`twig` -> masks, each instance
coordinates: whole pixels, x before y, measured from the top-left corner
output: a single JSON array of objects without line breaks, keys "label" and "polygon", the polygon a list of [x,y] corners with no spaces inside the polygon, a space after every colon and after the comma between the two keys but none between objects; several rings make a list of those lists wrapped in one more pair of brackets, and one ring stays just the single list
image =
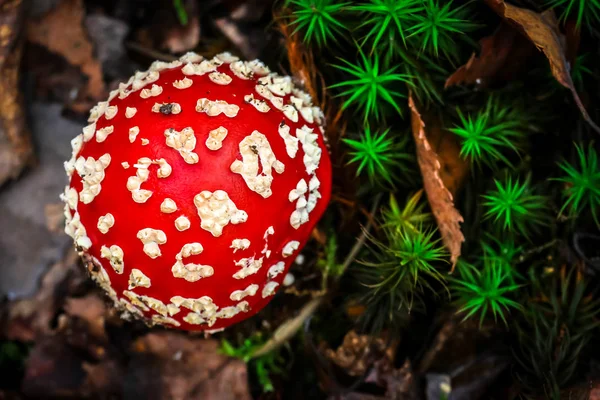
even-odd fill
[{"label": "twig", "polygon": [[[368,218],[367,223],[357,241],[349,253],[342,265],[342,271],[345,271],[349,265],[353,262],[356,256],[365,243],[368,234],[371,229],[374,222],[372,218]],[[374,215],[379,205],[381,199],[382,193],[378,193],[375,197],[372,207],[370,211],[370,215]]]},{"label": "twig", "polygon": [[297,316],[284,322],[281,326],[279,326],[272,336],[262,347],[258,349],[252,354],[251,358],[257,358],[267,354],[276,349],[293,337],[299,328],[303,325],[304,321],[312,315],[321,304],[324,298],[325,297],[321,296],[312,300],[305,305]]},{"label": "twig", "polygon": [[519,262],[521,262],[525,261],[528,257],[532,255],[537,254],[553,246],[557,243],[562,241],[559,239],[555,239],[551,241],[535,248],[528,250],[522,253],[519,257]]}]

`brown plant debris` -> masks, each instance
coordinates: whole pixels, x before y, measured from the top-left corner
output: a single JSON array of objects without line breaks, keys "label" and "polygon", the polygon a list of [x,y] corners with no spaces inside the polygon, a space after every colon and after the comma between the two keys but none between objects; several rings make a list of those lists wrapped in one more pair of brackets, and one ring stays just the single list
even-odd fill
[{"label": "brown plant debris", "polygon": [[441,165],[439,174],[444,185],[453,196],[461,189],[470,170],[470,165],[468,161],[460,156],[460,144],[456,135],[443,128],[441,119],[427,115],[428,128],[426,134],[429,142],[438,158]]},{"label": "brown plant debris", "polygon": [[508,4],[502,0],[486,0],[487,4],[498,14],[509,22],[517,26],[538,49],[541,50],[549,61],[552,73],[556,80],[563,86],[571,91],[575,102],[580,110],[583,117],[593,129],[600,133],[600,127],[593,122],[575,89],[570,73],[569,64],[567,60],[563,36],[560,31],[557,19],[553,11],[549,10],[539,13],[533,11]]},{"label": "brown plant debris", "polygon": [[102,99],[105,94],[105,86],[101,66],[93,54],[93,48],[83,24],[85,13],[82,0],[62,0],[56,7],[38,20],[34,20],[29,23],[27,31],[27,37],[30,42],[46,47],[50,51],[63,57],[72,65],[80,68],[82,73],[88,77],[88,83],[81,97],[89,97],[93,99]]},{"label": "brown plant debris", "polygon": [[22,97],[19,90],[19,68],[21,61],[23,42],[21,33],[25,8],[25,3],[21,0],[8,0],[0,3],[0,186],[9,179],[16,177],[33,158],[33,150],[29,133],[26,124]]},{"label": "brown plant debris", "polygon": [[465,239],[460,229],[463,218],[454,206],[453,196],[443,179],[443,166],[440,158],[430,143],[430,139],[425,131],[426,126],[414,102],[412,95],[409,95],[409,106],[411,110],[411,122],[413,135],[416,143],[418,162],[422,173],[424,186],[432,212],[437,222],[443,242],[450,253],[453,270],[461,254],[461,245]]},{"label": "brown plant debris", "polygon": [[53,332],[52,322],[62,304],[63,299],[58,296],[57,287],[67,287],[73,279],[85,279],[83,271],[78,262],[79,257],[73,250],[69,250],[65,257],[51,266],[41,280],[39,289],[33,297],[16,300],[9,305],[8,312],[8,322],[4,328],[4,332],[0,331],[7,339],[29,342]]},{"label": "brown plant debris", "polygon": [[89,293],[83,297],[73,298],[67,298],[64,305],[65,312],[72,317],[79,318],[87,322],[90,334],[99,339],[106,339],[105,324],[105,315],[107,312],[107,308],[105,300],[96,293]]},{"label": "brown plant debris", "polygon": [[374,362],[384,357],[391,363],[393,360],[395,345],[389,347],[385,337],[375,337],[357,334],[353,329],[346,334],[342,343],[335,351],[328,348],[323,351],[327,358],[346,371],[350,376],[358,376],[363,375]]},{"label": "brown plant debris", "polygon": [[319,98],[316,85],[317,81],[317,69],[314,62],[314,56],[311,50],[306,48],[302,42],[298,34],[293,33],[293,26],[290,25],[288,18],[282,17],[288,13],[283,10],[282,15],[276,16],[278,23],[278,29],[283,36],[285,41],[288,59],[290,64],[290,72],[303,86],[316,103],[320,106]]},{"label": "brown plant debris", "polygon": [[[246,365],[243,361],[226,357],[218,352],[219,342],[215,340],[207,340],[200,338],[194,338],[181,334],[169,332],[158,332],[147,334],[133,343],[134,352],[133,359],[130,363],[129,368],[135,369],[139,368],[135,375],[136,394],[141,398],[161,398],[179,400],[229,400],[238,400],[251,399],[247,384],[247,370]],[[162,393],[158,397],[153,392]]]},{"label": "brown plant debris", "polygon": [[480,39],[480,49],[479,56],[474,52],[468,62],[457,69],[445,82],[445,88],[463,84],[474,84],[482,88],[487,87],[498,81],[510,81],[525,64],[535,48],[529,41],[525,40],[513,26],[503,21],[493,35]]}]

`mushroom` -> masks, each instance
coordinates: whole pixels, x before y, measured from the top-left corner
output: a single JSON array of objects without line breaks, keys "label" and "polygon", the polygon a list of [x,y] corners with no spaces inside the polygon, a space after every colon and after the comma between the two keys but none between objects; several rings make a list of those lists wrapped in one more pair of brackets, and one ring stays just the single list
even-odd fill
[{"label": "mushroom", "polygon": [[259,60],[245,62],[226,52],[208,60],[193,52],[174,62],[154,62],[148,71],[137,73],[90,111],[89,124],[72,142],[72,158],[64,164],[70,182],[61,198],[65,203],[66,231],[74,240],[77,249],[86,262],[91,276],[106,292],[125,317],[141,318],[148,323],[188,330],[219,330],[255,314],[266,305],[281,286],[289,268],[327,206],[331,188],[331,165],[323,135],[324,118],[320,109],[312,105],[310,96],[295,86],[291,78],[273,73]]}]

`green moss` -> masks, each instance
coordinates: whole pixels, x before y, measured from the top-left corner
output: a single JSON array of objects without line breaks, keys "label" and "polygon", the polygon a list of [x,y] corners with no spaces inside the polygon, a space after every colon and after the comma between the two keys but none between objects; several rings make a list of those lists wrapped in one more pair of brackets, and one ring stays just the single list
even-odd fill
[{"label": "green moss", "polygon": [[577,156],[577,164],[574,165],[565,161],[560,162],[559,166],[564,175],[556,180],[565,184],[563,192],[565,201],[559,213],[568,211],[569,215],[573,218],[586,212],[590,212],[597,226],[600,226],[600,221],[599,217],[600,209],[600,166],[597,153],[591,144],[589,145],[586,152],[583,147],[576,144]]},{"label": "green moss", "polygon": [[[357,164],[357,175],[366,174],[371,184],[376,184],[385,182],[393,185],[395,180],[396,182],[400,176],[408,177],[410,173],[409,165],[415,161],[414,156],[406,151],[408,140],[408,136],[398,137],[390,135],[390,130],[388,129],[382,133],[371,133],[371,129],[367,126],[358,140],[348,139],[343,139],[344,143],[351,148],[349,164]],[[396,171],[400,172],[400,174],[394,172]]]},{"label": "green moss", "polygon": [[455,300],[459,312],[464,313],[464,320],[474,317],[479,317],[479,322],[481,326],[485,318],[491,315],[495,321],[502,320],[504,324],[508,325],[506,317],[513,310],[521,310],[522,306],[510,297],[521,287],[515,284],[503,262],[496,258],[484,258],[481,265],[475,266],[464,261],[460,261],[457,266],[459,277],[449,279],[452,296]]},{"label": "green moss", "polygon": [[302,33],[304,42],[308,44],[315,44],[319,47],[327,46],[328,42],[336,42],[338,38],[347,27],[341,22],[340,15],[343,9],[352,3],[333,0],[290,0],[286,3],[292,8],[292,12],[294,19],[291,24],[296,27],[293,33]]}]

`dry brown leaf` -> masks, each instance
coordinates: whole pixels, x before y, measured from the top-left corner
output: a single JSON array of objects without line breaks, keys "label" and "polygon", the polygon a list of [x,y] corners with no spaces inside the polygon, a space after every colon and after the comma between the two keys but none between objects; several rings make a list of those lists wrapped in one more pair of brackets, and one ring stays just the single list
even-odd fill
[{"label": "dry brown leaf", "polygon": [[55,8],[44,15],[41,19],[29,22],[27,33],[27,39],[33,43],[46,47],[49,51],[61,55],[72,65],[79,67],[88,78],[88,82],[85,94],[94,99],[102,99],[105,95],[105,86],[101,66],[93,54],[93,48],[83,24],[85,13],[82,0],[62,0]]},{"label": "dry brown leaf", "polygon": [[6,337],[12,340],[19,340],[25,342],[29,342],[52,332],[52,322],[58,311],[60,299],[57,298],[57,287],[65,287],[67,281],[78,274],[84,276],[78,264],[79,257],[71,248],[64,259],[54,264],[42,278],[40,287],[34,297],[17,300],[8,305],[8,320],[4,332],[0,332]]},{"label": "dry brown leaf", "polygon": [[170,30],[166,32],[161,47],[167,50],[171,53],[183,53],[193,49],[200,43],[200,23],[198,17],[194,15],[189,20],[187,25],[183,26],[179,24],[175,26]]},{"label": "dry brown leaf", "polygon": [[444,185],[454,197],[462,186],[469,172],[470,166],[469,162],[459,155],[461,148],[457,136],[443,128],[440,119],[435,118],[426,118],[427,122],[427,138],[441,165],[440,170],[440,176]]},{"label": "dry brown leaf", "polygon": [[100,339],[106,339],[105,324],[105,315],[107,311],[106,307],[105,300],[96,293],[90,293],[85,296],[77,298],[69,298],[65,300],[64,308],[67,314],[72,317],[77,317],[82,319],[87,322],[90,334]]},{"label": "dry brown leaf", "polygon": [[446,80],[445,88],[462,84],[475,84],[481,87],[486,87],[499,80],[511,80],[525,63],[533,52],[534,46],[520,35],[511,24],[503,22],[491,36],[485,37],[480,40],[480,54],[473,53],[468,62],[459,68]]},{"label": "dry brown leaf", "polygon": [[411,110],[411,126],[417,149],[418,162],[421,170],[424,186],[432,212],[437,222],[443,242],[450,253],[453,270],[460,256],[462,243],[465,239],[460,229],[463,218],[454,206],[453,196],[446,186],[442,178],[443,173],[440,159],[433,148],[425,131],[425,124],[414,102],[413,97],[409,94],[409,106]]},{"label": "dry brown leaf", "polygon": [[139,398],[160,398],[178,400],[192,400],[196,399],[209,400],[240,400],[251,399],[248,386],[247,367],[243,361],[230,358],[219,353],[218,348],[220,343],[216,340],[207,340],[200,338],[194,338],[179,333],[169,332],[158,332],[145,335],[136,341],[133,346],[136,351],[133,355],[128,368],[136,370],[133,381],[129,382],[135,390],[134,397]]},{"label": "dry brown leaf", "polygon": [[33,158],[33,148],[31,144],[30,134],[27,128],[22,98],[19,89],[19,73],[23,44],[20,34],[26,8],[25,4],[20,0],[8,0],[0,3],[0,186],[8,179],[17,177],[22,170]]},{"label": "dry brown leaf", "polygon": [[600,132],[600,128],[592,120],[585,108],[575,88],[571,78],[569,64],[567,60],[563,36],[560,31],[557,20],[553,11],[549,10],[542,13],[537,13],[533,11],[508,4],[502,0],[485,0],[493,10],[508,21],[516,25],[529,39],[536,47],[544,53],[550,64],[552,74],[559,83],[571,91],[574,99],[584,118],[595,131]]}]

